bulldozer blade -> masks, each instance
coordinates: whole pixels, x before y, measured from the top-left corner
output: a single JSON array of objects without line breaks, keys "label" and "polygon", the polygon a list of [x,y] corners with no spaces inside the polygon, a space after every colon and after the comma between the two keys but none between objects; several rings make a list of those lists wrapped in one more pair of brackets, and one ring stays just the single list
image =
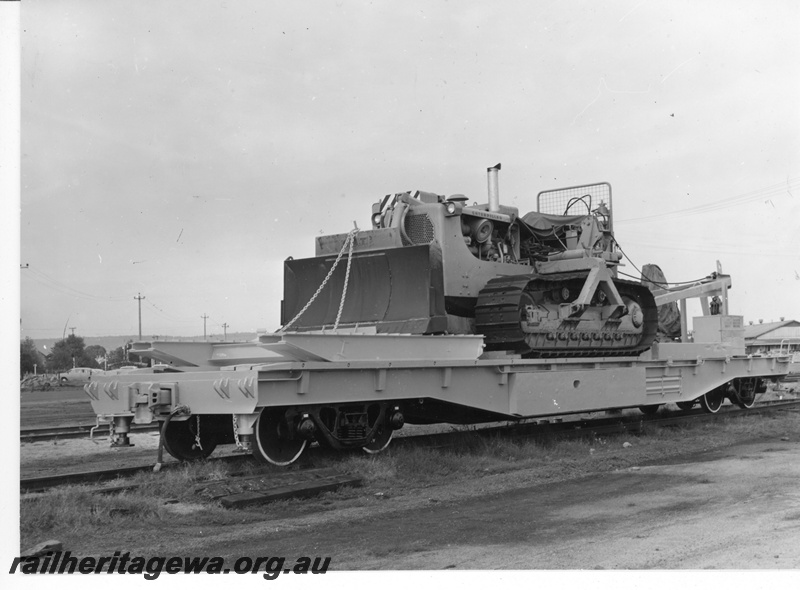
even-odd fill
[{"label": "bulldozer blade", "polygon": [[[441,251],[431,244],[354,253],[350,265],[349,277],[339,327],[374,326],[379,333],[404,333],[419,334],[444,332],[447,324],[445,309]],[[328,274],[336,259],[333,254],[311,258],[284,261],[284,296],[281,321],[284,326],[289,322],[307,305]],[[324,287],[305,312],[290,325],[291,330],[321,330],[333,327],[341,304],[348,261],[344,255]]]}]

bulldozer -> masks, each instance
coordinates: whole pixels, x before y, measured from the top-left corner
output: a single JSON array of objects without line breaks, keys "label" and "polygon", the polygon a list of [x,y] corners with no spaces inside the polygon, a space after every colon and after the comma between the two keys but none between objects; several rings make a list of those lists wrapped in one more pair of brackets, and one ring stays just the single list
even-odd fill
[{"label": "bulldozer", "polygon": [[513,354],[528,358],[637,355],[649,348],[658,332],[658,310],[651,291],[641,283],[618,279],[618,270],[623,256],[614,238],[611,186],[605,182],[539,192],[535,211],[520,215],[518,208],[500,204],[499,181],[500,163],[487,169],[488,202],[479,205],[462,194],[443,195],[422,191],[408,191],[387,195],[372,205],[371,229],[317,237],[315,257],[285,260],[281,321],[283,328],[301,332],[350,329],[399,334],[482,334],[487,353],[496,355]]},{"label": "bulldozer", "polygon": [[[499,202],[499,164],[487,169],[488,201],[470,203],[466,195],[408,191],[386,195],[371,205],[371,228],[317,237],[315,257],[285,260],[281,328],[252,342],[134,342],[134,352],[164,365],[95,378],[85,388],[99,421],[109,422],[115,447],[130,446],[130,425],[160,422],[162,447],[180,461],[207,458],[218,444],[233,444],[267,462],[285,466],[297,460],[309,445],[380,453],[404,424],[474,424],[637,407],[650,414],[671,401],[686,411],[699,402],[708,412],[718,412],[726,398],[748,409],[769,380],[787,375],[790,358],[746,355],[741,316],[728,315],[727,292],[732,283],[719,264],[710,277],[670,287],[659,267],[645,265],[640,282],[620,279],[624,254],[614,236],[611,186],[605,182],[538,192],[534,210],[524,214]],[[705,316],[694,318],[695,341],[689,342],[685,300],[699,296]],[[718,309],[706,299],[721,297]]]}]

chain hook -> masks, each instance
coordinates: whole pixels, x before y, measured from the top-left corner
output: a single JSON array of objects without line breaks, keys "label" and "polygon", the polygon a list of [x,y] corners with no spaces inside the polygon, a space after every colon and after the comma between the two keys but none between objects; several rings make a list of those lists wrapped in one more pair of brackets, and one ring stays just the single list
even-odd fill
[{"label": "chain hook", "polygon": [[196,417],[196,425],[195,440],[195,444],[194,448],[198,449],[202,451],[203,449],[201,444],[200,435],[200,417],[199,413]]}]

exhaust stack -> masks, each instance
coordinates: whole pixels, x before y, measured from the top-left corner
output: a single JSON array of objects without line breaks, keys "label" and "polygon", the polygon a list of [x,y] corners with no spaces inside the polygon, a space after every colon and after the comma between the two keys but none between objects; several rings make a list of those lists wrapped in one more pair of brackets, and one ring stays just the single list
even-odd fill
[{"label": "exhaust stack", "polygon": [[494,166],[487,169],[488,177],[488,190],[489,212],[500,212],[499,191],[499,171],[501,168],[501,164],[499,163]]}]

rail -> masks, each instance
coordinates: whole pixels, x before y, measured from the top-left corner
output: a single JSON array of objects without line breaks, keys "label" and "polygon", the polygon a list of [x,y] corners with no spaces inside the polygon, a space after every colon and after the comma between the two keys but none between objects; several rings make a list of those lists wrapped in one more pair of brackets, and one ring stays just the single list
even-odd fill
[{"label": "rail", "polygon": [[[92,429],[95,429],[94,436],[105,436],[109,434],[108,424],[100,424],[99,428],[94,424],[22,429],[20,432],[20,442],[27,442],[66,439],[73,439],[77,438],[90,437]],[[131,432],[136,433],[158,431],[159,427],[158,423],[140,425],[134,424],[131,425]]]}]

